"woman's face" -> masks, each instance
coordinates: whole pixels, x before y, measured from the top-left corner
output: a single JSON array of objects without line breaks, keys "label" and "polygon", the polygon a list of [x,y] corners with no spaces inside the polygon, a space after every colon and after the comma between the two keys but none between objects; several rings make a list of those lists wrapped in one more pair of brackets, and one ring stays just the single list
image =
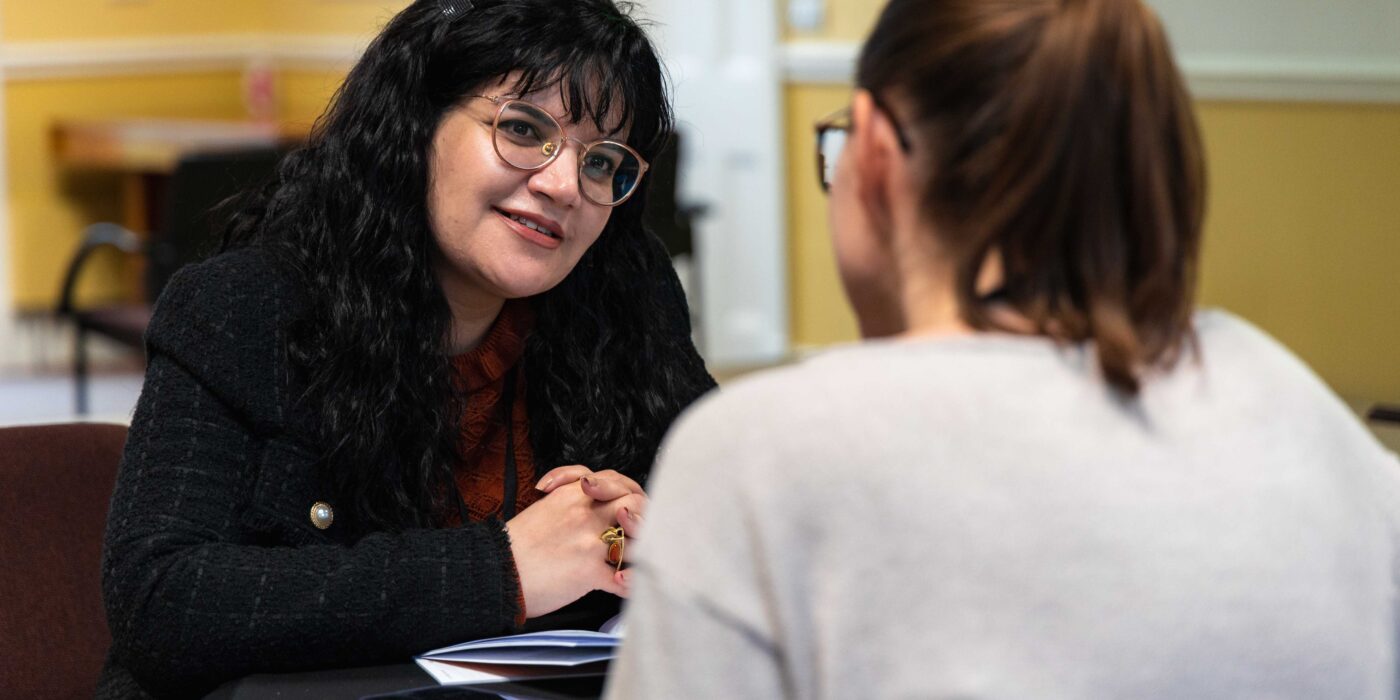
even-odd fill
[{"label": "woman's face", "polygon": [[625,142],[626,134],[602,134],[592,122],[572,123],[557,87],[525,95],[510,94],[518,74],[508,74],[498,81],[481,87],[476,94],[524,99],[552,114],[572,138],[566,142],[559,156],[546,167],[533,171],[518,170],[500,159],[493,146],[492,134],[497,105],[488,99],[468,98],[450,111],[439,126],[432,145],[428,205],[430,223],[441,256],[437,264],[439,281],[449,296],[472,295],[479,301],[528,297],[552,289],[570,273],[607,224],[612,209],[591,202],[580,193],[578,177],[579,142],[588,143],[606,137]]}]

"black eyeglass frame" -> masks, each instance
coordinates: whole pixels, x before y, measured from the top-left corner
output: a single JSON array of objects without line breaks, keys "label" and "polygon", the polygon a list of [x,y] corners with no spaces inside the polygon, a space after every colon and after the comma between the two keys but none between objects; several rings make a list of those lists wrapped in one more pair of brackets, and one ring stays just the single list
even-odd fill
[{"label": "black eyeglass frame", "polygon": [[[826,180],[827,166],[822,146],[824,140],[830,132],[839,131],[846,132],[848,136],[852,127],[851,118],[851,107],[848,105],[820,120],[814,125],[817,169],[819,185],[824,193],[829,193],[831,183]],[[890,121],[895,131],[902,153],[912,153],[912,144],[894,113],[886,107],[880,99],[872,94],[872,98],[875,108],[880,110]]]}]

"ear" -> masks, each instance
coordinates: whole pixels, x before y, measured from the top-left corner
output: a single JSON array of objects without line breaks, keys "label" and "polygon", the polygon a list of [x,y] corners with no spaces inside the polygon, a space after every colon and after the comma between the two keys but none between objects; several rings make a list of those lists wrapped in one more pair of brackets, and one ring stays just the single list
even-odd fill
[{"label": "ear", "polygon": [[852,133],[847,148],[852,150],[857,177],[859,200],[867,211],[867,215],[879,234],[887,236],[892,232],[895,184],[902,173],[902,151],[899,145],[899,137],[893,125],[883,111],[877,108],[870,91],[856,90],[852,104]]}]

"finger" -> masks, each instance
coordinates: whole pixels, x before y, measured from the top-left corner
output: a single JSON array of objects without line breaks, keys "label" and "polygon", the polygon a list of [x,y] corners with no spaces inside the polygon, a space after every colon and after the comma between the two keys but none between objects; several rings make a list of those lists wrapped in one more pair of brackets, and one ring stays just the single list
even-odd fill
[{"label": "finger", "polygon": [[584,493],[597,501],[610,501],[630,495],[642,493],[632,488],[624,478],[604,477],[597,474],[592,474],[582,477],[581,485]]},{"label": "finger", "polygon": [[622,559],[624,563],[632,563],[636,543],[641,541],[640,535],[642,530],[644,518],[642,514],[647,504],[646,498],[638,494],[634,494],[613,502],[607,505],[616,505],[616,509],[613,513],[614,519],[623,529],[625,536],[623,544]]},{"label": "finger", "polygon": [[625,508],[636,514],[644,514],[648,502],[647,497],[641,494],[629,494],[613,500],[605,502],[595,502],[591,508],[594,515],[607,526],[621,523],[619,517],[621,510]]},{"label": "finger", "polygon": [[[622,526],[628,538],[635,539],[640,539],[642,530],[644,526],[644,516],[641,510],[635,509],[631,506],[622,506],[618,508],[617,515],[619,525]],[[646,505],[642,503],[642,508]]]},{"label": "finger", "polygon": [[614,583],[620,586],[624,592],[620,597],[625,598],[629,598],[632,587],[632,569],[623,569],[613,573],[613,579]]},{"label": "finger", "polygon": [[622,576],[627,570],[618,571],[615,566],[602,562],[599,570],[597,580],[599,581],[598,590],[602,590],[625,599],[630,593],[629,577]]},{"label": "finger", "polygon": [[611,469],[596,471],[593,475],[602,478],[619,479],[627,486],[629,490],[635,493],[646,493],[640,484],[630,477],[621,473]]},{"label": "finger", "polygon": [[590,469],[582,465],[568,465],[555,468],[546,473],[535,486],[537,490],[549,493],[561,486],[569,484],[593,473]]}]

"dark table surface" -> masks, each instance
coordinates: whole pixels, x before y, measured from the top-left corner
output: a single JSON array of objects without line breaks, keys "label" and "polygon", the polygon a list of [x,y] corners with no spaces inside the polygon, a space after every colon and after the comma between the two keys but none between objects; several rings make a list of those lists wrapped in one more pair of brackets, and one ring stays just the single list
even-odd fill
[{"label": "dark table surface", "polygon": [[[479,700],[503,697],[525,700],[595,700],[602,695],[604,677],[600,676],[499,684],[441,686],[415,663],[406,662],[392,665],[286,673],[250,675],[225,684],[207,696],[205,700],[252,700],[266,698],[293,700],[355,700],[368,697],[446,700],[450,699]],[[595,630],[618,612],[619,600],[604,593],[597,591],[556,612],[529,620],[519,632],[567,629]]]},{"label": "dark table surface", "polygon": [[394,665],[278,674],[258,674],[227,683],[208,696],[205,700],[251,700],[263,698],[321,700],[373,698],[377,700],[399,699],[428,700],[487,700],[504,697],[522,700],[550,700],[595,699],[601,697],[604,680],[602,676],[542,681],[461,686],[441,686],[414,663]]}]

